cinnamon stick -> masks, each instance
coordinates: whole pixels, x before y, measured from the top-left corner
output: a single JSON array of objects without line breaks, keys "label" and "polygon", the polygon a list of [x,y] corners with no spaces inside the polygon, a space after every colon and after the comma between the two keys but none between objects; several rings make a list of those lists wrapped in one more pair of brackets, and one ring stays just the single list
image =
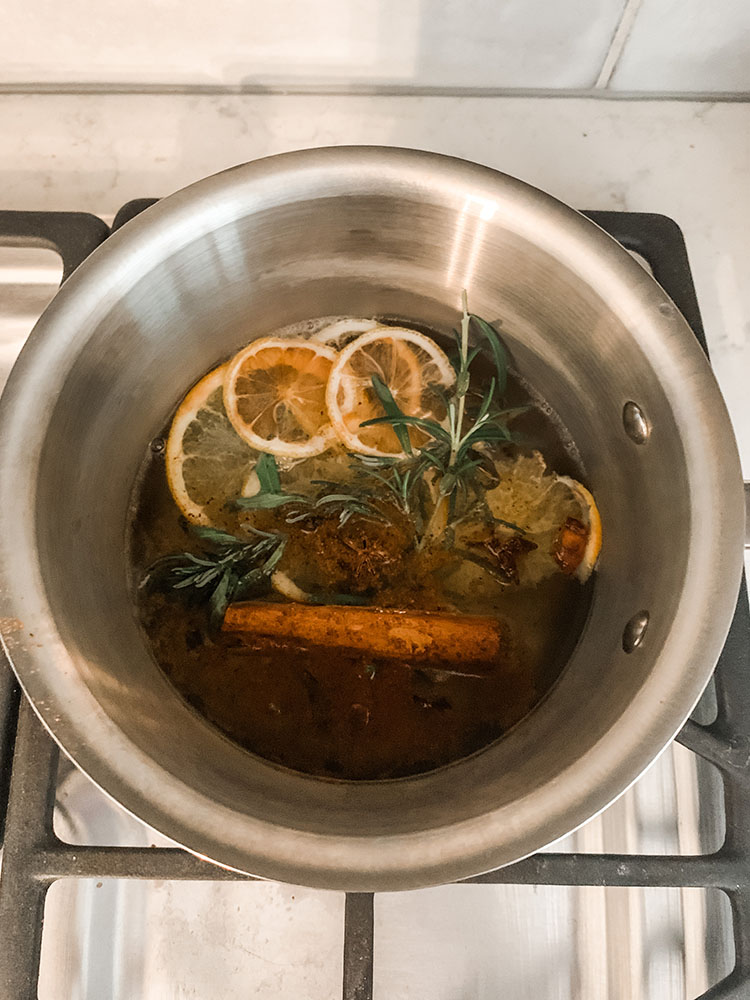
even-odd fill
[{"label": "cinnamon stick", "polygon": [[465,664],[496,661],[506,645],[501,624],[495,618],[451,613],[334,605],[320,606],[256,602],[240,602],[229,606],[224,617],[223,630],[237,635],[247,644],[261,646],[268,642],[358,652],[374,658],[420,662]]}]

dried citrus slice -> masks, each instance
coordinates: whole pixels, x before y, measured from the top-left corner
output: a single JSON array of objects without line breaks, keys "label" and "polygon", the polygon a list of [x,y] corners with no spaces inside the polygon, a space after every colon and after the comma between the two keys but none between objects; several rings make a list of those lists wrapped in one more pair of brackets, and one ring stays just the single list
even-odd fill
[{"label": "dried citrus slice", "polygon": [[333,322],[320,329],[309,338],[314,342],[326,344],[338,350],[362,333],[382,326],[376,319],[344,318]]},{"label": "dried citrus slice", "polygon": [[[362,422],[385,415],[383,405],[373,388],[372,377],[376,376],[389,388],[394,400],[406,415],[440,419],[444,418],[444,408],[438,388],[452,385],[455,375],[449,360],[442,350],[432,339],[417,331],[398,327],[380,327],[363,334],[343,348],[333,366],[326,391],[326,400],[331,421],[337,435],[350,451],[377,456],[402,454],[402,450],[394,430],[387,423],[362,428]],[[427,438],[417,430],[410,427],[409,433],[413,446],[419,447]]]},{"label": "dried citrus slice", "polygon": [[167,481],[173,497],[183,515],[194,524],[210,524],[228,499],[245,493],[258,455],[234,430],[226,415],[223,399],[223,387],[227,365],[221,365],[202,378],[186,395],[175,414],[168,437],[165,453]]},{"label": "dried citrus slice", "polygon": [[228,417],[238,434],[252,447],[281,457],[296,458],[320,454],[326,449],[334,436],[326,407],[325,396],[326,385],[336,353],[331,347],[306,340],[270,337],[257,339],[228,362],[224,385],[224,401]]},{"label": "dried citrus slice", "polygon": [[[572,538],[573,543],[570,547],[572,559],[570,564],[575,563],[571,571],[575,576],[583,582],[588,579],[595,567],[600,553],[602,541],[602,525],[600,513],[593,496],[588,489],[579,482],[568,477],[557,476],[558,481],[568,487],[579,502],[580,515],[578,519],[586,530],[585,534],[573,526],[573,535],[581,535],[580,542]],[[560,530],[557,541],[556,558],[564,570],[563,560],[565,553],[567,533],[571,530],[570,526],[563,525]]]},{"label": "dried citrus slice", "polygon": [[524,540],[533,544],[534,548],[518,557],[518,576],[521,583],[535,583],[561,570],[585,583],[596,565],[602,542],[601,518],[593,496],[581,483],[571,478],[550,473],[541,454],[536,451],[528,455],[521,454],[495,463],[501,483],[486,494],[486,501],[497,522],[496,533],[501,544],[504,535],[510,537],[514,531],[513,525],[522,530]]}]

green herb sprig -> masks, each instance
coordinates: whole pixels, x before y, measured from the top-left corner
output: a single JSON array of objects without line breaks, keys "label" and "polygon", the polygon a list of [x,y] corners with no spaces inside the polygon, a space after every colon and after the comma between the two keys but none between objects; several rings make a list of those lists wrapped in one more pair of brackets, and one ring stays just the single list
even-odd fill
[{"label": "green herb sprig", "polygon": [[312,480],[311,485],[323,487],[321,491],[315,499],[304,498],[297,508],[290,510],[285,519],[288,524],[303,522],[322,514],[337,514],[340,527],[344,525],[355,515],[374,521],[385,521],[386,518],[380,509],[356,492],[335,492],[340,488],[340,484],[322,480]]},{"label": "green herb sprig", "polygon": [[318,515],[337,514],[341,527],[355,514],[373,520],[385,520],[383,513],[367,499],[363,490],[345,492],[341,490],[341,484],[325,480],[311,480],[311,485],[319,487],[316,495],[312,497],[297,493],[289,493],[283,490],[276,462],[273,455],[262,453],[255,468],[259,483],[259,491],[253,496],[236,498],[230,503],[237,510],[265,510],[283,507],[290,507],[285,516],[286,523],[293,524],[305,521]]},{"label": "green herb sprig", "polygon": [[351,467],[356,480],[362,484],[360,488],[371,492],[372,483],[385,490],[384,497],[406,516],[413,518],[418,514],[418,495],[423,485],[423,474],[433,465],[429,455],[417,456],[412,455],[405,460],[396,456],[382,456],[352,455],[353,463]]},{"label": "green herb sprig", "polygon": [[[415,453],[409,435],[409,427],[416,427],[428,434],[429,442],[419,450],[416,470],[422,478],[429,469],[435,469],[439,498],[420,544],[432,539],[434,526],[440,520],[442,503],[447,501],[449,521],[455,516],[459,499],[466,499],[476,471],[483,463],[483,457],[476,451],[477,445],[510,442],[513,438],[508,426],[510,420],[526,408],[503,409],[499,404],[507,386],[507,353],[497,333],[489,323],[468,311],[466,291],[462,293],[463,308],[460,333],[456,333],[458,355],[454,362],[456,377],[452,393],[445,397],[446,417],[444,425],[433,419],[404,414],[389,388],[376,374],[372,376],[373,389],[385,410],[384,416],[364,421],[362,427],[389,423],[398,438],[406,457],[402,462],[415,459]],[[495,366],[495,373],[481,399],[478,411],[467,426],[467,401],[471,387],[471,364],[481,351],[481,345],[469,350],[469,335],[472,324],[489,347]],[[393,470],[399,469],[398,458],[391,468],[389,487],[396,493],[404,482],[396,483]]]},{"label": "green herb sprig", "polygon": [[170,555],[158,560],[149,567],[141,585],[149,588],[160,589],[175,596],[208,604],[211,627],[219,627],[229,603],[266,588],[271,575],[282,556],[287,540],[284,534],[267,532],[248,526],[253,538],[247,541],[212,527],[192,526],[191,530],[204,545],[204,550],[199,554],[187,551]]}]

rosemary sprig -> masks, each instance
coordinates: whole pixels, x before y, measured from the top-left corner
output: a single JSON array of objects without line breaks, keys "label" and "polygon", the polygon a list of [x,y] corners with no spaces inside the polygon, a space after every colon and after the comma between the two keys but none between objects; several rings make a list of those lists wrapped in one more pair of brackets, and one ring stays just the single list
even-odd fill
[{"label": "rosemary sprig", "polygon": [[[506,350],[493,326],[480,317],[474,314],[470,314],[470,321],[475,324],[486,341],[494,358],[497,376],[496,390],[499,397],[503,397],[507,388],[507,375],[508,367]],[[465,289],[462,294],[464,314],[468,311]]]},{"label": "rosemary sprig", "polygon": [[419,512],[418,495],[424,486],[423,479],[425,473],[433,463],[433,458],[426,453],[405,460],[394,457],[364,456],[358,455],[352,456],[355,461],[353,466],[355,478],[361,482],[363,488],[371,492],[369,488],[374,484],[385,491],[385,499],[396,506],[399,511],[413,520],[417,517]]},{"label": "rosemary sprig", "polygon": [[[478,445],[509,442],[513,439],[507,423],[525,408],[502,409],[499,405],[507,385],[507,353],[494,328],[482,318],[469,313],[465,289],[462,294],[462,315],[460,332],[456,333],[458,355],[454,363],[456,377],[452,393],[443,396],[446,408],[445,426],[434,419],[405,414],[400,408],[388,386],[376,375],[372,375],[372,386],[385,411],[384,416],[364,421],[362,427],[388,423],[398,437],[406,456],[401,462],[413,468],[414,450],[408,432],[410,427],[418,428],[427,434],[430,441],[419,450],[416,470],[422,478],[432,468],[437,478],[439,498],[422,538],[422,544],[433,537],[433,527],[440,521],[443,502],[448,503],[448,521],[455,517],[460,500],[466,502],[477,470],[483,463],[482,455],[476,450]],[[478,411],[467,428],[467,401],[471,385],[471,364],[480,352],[482,347],[469,348],[469,335],[472,324],[488,345],[495,364],[495,373],[482,397]],[[391,467],[388,486],[396,493],[403,485],[403,480],[397,481],[395,473],[400,467],[394,463]],[[409,489],[414,489],[414,473]]]},{"label": "rosemary sprig", "polygon": [[393,429],[398,439],[402,449],[408,456],[413,454],[408,429],[401,420],[403,413],[393,397],[390,388],[376,375],[372,375],[372,383],[387,416],[392,423]]},{"label": "rosemary sprig", "polygon": [[[356,493],[322,492],[316,499],[304,498],[302,503],[288,514],[285,519],[287,523],[292,524],[302,522],[321,514],[337,514],[340,526],[344,525],[355,515],[374,521],[386,521],[385,516],[376,506]],[[324,484],[327,488],[335,488],[340,484]]]},{"label": "rosemary sprig", "polygon": [[194,526],[190,529],[204,545],[204,550],[198,554],[187,551],[170,555],[158,560],[150,566],[141,582],[141,586],[163,590],[171,596],[207,604],[211,626],[219,627],[229,603],[266,588],[271,575],[282,556],[287,539],[284,534],[267,532],[251,527],[252,540],[244,540],[226,532],[210,527]]},{"label": "rosemary sprig", "polygon": [[256,468],[260,486],[259,492],[250,497],[237,497],[230,504],[237,510],[265,510],[289,506],[284,519],[290,525],[302,522],[319,515],[337,515],[341,527],[355,515],[372,520],[387,520],[381,510],[370,502],[363,490],[344,492],[341,488],[342,484],[323,480],[312,480],[310,485],[321,487],[314,496],[285,492],[282,487],[277,466],[273,455],[263,453],[259,459]]}]

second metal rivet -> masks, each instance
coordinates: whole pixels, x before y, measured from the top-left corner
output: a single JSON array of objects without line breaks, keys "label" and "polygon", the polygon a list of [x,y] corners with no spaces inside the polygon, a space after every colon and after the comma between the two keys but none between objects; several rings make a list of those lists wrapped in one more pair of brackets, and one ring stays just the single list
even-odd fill
[{"label": "second metal rivet", "polygon": [[648,439],[650,435],[651,429],[650,425],[643,411],[637,403],[629,401],[624,405],[622,417],[624,429],[630,438],[637,444],[644,444]]},{"label": "second metal rivet", "polygon": [[623,632],[622,642],[623,650],[627,653],[632,653],[642,642],[649,623],[649,613],[645,609],[636,613],[627,623]]}]

